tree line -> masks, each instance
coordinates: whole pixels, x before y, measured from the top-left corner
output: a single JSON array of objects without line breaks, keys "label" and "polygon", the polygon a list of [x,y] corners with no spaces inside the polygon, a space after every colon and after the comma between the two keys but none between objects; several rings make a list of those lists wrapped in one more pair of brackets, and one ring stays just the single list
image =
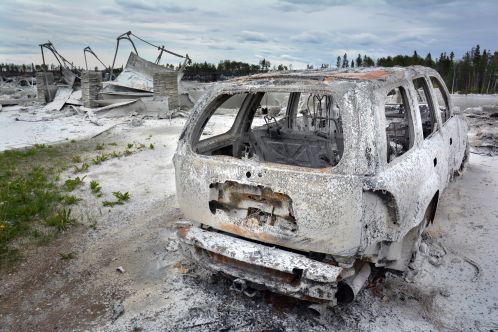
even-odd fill
[{"label": "tree line", "polygon": [[444,80],[450,92],[469,93],[496,93],[498,81],[498,52],[484,49],[481,53],[480,45],[477,45],[466,52],[461,59],[455,59],[454,51],[449,53],[444,52],[434,60],[430,52],[424,57],[419,55],[415,50],[411,56],[403,55],[389,56],[379,58],[375,61],[369,57],[364,55],[363,58],[359,53],[356,59],[349,60],[346,52],[342,57],[338,55],[336,65],[339,68],[346,68],[380,66],[385,67],[420,65],[430,67],[438,71]]},{"label": "tree line", "polygon": [[[338,68],[347,68],[380,66],[385,67],[420,65],[430,67],[438,71],[444,80],[450,92],[469,93],[498,93],[498,52],[485,49],[481,51],[480,45],[476,45],[466,52],[461,59],[456,59],[454,52],[442,52],[437,59],[433,59],[432,54],[428,53],[425,57],[421,56],[415,51],[411,55],[401,55],[382,57],[375,60],[371,56],[359,54],[349,60],[347,53],[337,57],[335,65]],[[185,69],[186,79],[198,79],[203,80],[208,74],[208,80],[217,80],[225,77],[240,76],[270,71],[292,70],[292,66],[288,66],[281,64],[272,66],[268,60],[262,59],[258,65],[236,61],[226,60],[220,61],[218,65],[210,63],[193,63]],[[329,64],[322,64],[319,68],[324,69],[333,67]],[[307,65],[307,69],[314,69],[314,65]]]},{"label": "tree line", "polygon": [[[440,74],[451,92],[468,93],[498,93],[498,52],[485,49],[481,51],[480,44],[465,52],[461,59],[456,59],[454,52],[443,52],[435,60],[430,52],[424,57],[414,51],[412,55],[401,55],[381,57],[376,60],[369,56],[360,54],[350,59],[347,53],[336,58],[335,68],[348,68],[381,66],[386,67],[420,65],[436,69]],[[256,64],[230,60],[223,60],[216,64],[205,62],[193,62],[184,69],[184,80],[215,81],[238,76],[242,76],[271,71],[293,70],[292,65],[277,64],[273,66],[267,59],[262,59]],[[0,63],[0,73],[5,72],[13,74],[23,74],[32,73],[43,69],[41,65],[21,65]],[[171,69],[177,69],[182,65],[164,64]],[[50,65],[48,69],[53,71],[58,70],[59,66]],[[320,68],[331,68],[331,64],[322,64]],[[307,69],[314,69],[314,65],[307,65]]]}]

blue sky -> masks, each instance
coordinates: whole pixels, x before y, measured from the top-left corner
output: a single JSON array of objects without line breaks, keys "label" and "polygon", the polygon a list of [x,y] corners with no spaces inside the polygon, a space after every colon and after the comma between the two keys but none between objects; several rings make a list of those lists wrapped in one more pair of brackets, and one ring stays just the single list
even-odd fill
[{"label": "blue sky", "polygon": [[[274,64],[292,64],[294,68],[301,68],[309,64],[319,65],[323,63],[335,64],[337,56],[347,52],[350,58],[360,53],[375,57],[397,54],[412,54],[415,49],[422,55],[431,52],[434,58],[444,51],[454,51],[458,57],[477,43],[484,49],[498,50],[498,0],[471,1],[455,0],[356,0],[307,0],[197,1],[116,0],[104,1],[89,0],[83,1],[17,1],[1,0],[0,5],[0,62],[41,63],[41,56],[38,44],[51,40],[61,54],[78,65],[84,66],[83,47],[89,46],[109,65],[112,61],[117,36],[129,30],[150,41],[182,54],[188,53],[194,61],[217,62],[224,59],[230,59],[256,63],[264,57]],[[137,41],[138,54],[149,60],[155,60],[158,51]],[[124,63],[132,47],[124,42],[118,56],[118,64]],[[178,62],[177,57],[163,57],[164,62]],[[95,67],[98,63],[92,59],[89,64]],[[50,55],[49,62],[54,60]]]}]

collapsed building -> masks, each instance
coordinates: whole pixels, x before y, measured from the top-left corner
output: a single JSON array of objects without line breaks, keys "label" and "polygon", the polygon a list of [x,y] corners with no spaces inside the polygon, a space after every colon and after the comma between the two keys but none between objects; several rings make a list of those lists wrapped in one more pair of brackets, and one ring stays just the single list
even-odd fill
[{"label": "collapsed building", "polygon": [[[47,71],[41,71],[36,73],[37,91],[37,102],[48,103],[43,109],[56,112],[66,105],[81,106],[92,109],[96,113],[114,108],[134,104],[129,109],[144,115],[159,116],[171,115],[170,110],[175,111],[179,109],[184,105],[190,108],[194,103],[186,96],[181,97],[179,88],[185,66],[192,61],[188,55],[182,55],[168,50],[163,46],[157,46],[139,37],[129,31],[118,36],[114,59],[111,67],[106,66],[89,46],[83,49],[86,70],[79,72],[71,62],[61,55],[50,41],[40,45],[43,64],[43,68],[47,68],[45,60],[45,51],[50,51],[59,64],[60,72],[59,80],[55,77],[53,72]],[[128,40],[133,48],[123,69],[118,75],[114,75],[114,67],[121,40]],[[160,53],[154,63],[139,56],[137,48],[132,37],[158,49]],[[175,69],[158,64],[164,53],[183,59],[183,64]],[[94,70],[88,70],[87,54],[93,55],[104,67],[104,71]],[[21,99],[13,103],[26,101]]]}]

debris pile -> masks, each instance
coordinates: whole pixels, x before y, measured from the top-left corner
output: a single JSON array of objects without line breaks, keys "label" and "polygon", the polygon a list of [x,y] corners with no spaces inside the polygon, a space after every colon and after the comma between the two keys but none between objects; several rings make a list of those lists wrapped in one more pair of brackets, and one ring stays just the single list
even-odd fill
[{"label": "debris pile", "polygon": [[489,106],[470,107],[465,110],[464,114],[470,124],[469,141],[474,153],[489,155],[498,155],[498,105],[487,105]]}]

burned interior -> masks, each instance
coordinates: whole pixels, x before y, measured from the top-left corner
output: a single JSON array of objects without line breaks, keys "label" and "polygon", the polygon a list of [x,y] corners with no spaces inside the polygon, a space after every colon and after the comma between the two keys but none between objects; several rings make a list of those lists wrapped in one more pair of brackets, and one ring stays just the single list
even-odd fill
[{"label": "burned interior", "polygon": [[[238,158],[253,159],[257,161],[270,162],[316,168],[335,166],[340,160],[343,153],[343,136],[340,111],[331,94],[293,92],[287,93],[266,91],[268,92],[243,93],[231,95],[227,94],[221,95],[208,106],[205,117],[194,136],[194,148],[198,153],[206,155],[223,155]],[[217,117],[233,117],[232,127],[223,129],[221,124],[216,123]],[[213,133],[206,135],[205,127],[213,124]]]}]

